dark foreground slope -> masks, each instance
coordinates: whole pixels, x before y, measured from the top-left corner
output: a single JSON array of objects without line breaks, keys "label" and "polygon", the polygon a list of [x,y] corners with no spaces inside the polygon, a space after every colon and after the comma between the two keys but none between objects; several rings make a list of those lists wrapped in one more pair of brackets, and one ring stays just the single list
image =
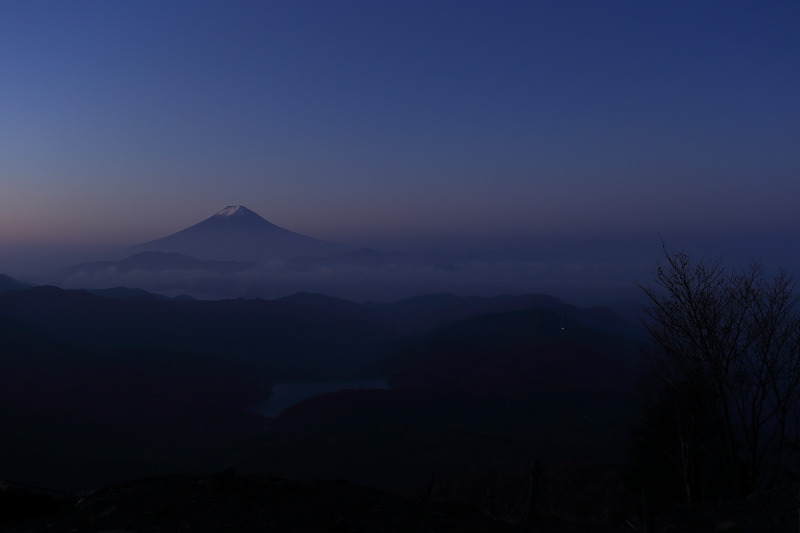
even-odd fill
[{"label": "dark foreground slope", "polygon": [[470,392],[520,395],[535,391],[630,390],[639,368],[640,343],[628,337],[593,329],[553,311],[537,309],[483,315],[437,329],[418,337],[411,338],[395,346],[388,363],[390,370],[392,388],[403,390]]},{"label": "dark foreground slope", "polygon": [[[392,330],[426,308],[427,299],[379,309],[311,294],[283,300],[172,301],[117,289],[102,297],[85,292],[43,287],[0,295],[0,477],[66,490],[98,487],[106,483],[144,476],[217,471],[230,467],[249,474],[312,480],[339,478],[413,498],[424,494],[435,500],[458,500],[497,515],[513,514],[524,494],[532,460],[541,459],[548,476],[601,493],[620,490],[617,469],[634,407],[623,385],[630,375],[622,371],[634,342],[581,324],[577,319],[614,321],[595,311],[587,312],[534,296],[546,309],[511,311],[497,307],[524,305],[520,299],[466,300],[440,295],[424,320],[413,327],[423,334],[402,341]],[[371,377],[392,377],[402,391],[347,391],[305,400],[271,420],[247,411],[277,379],[336,380],[364,369],[364,364],[375,373]],[[550,514],[604,508],[607,502],[581,499],[548,490]],[[459,323],[462,307],[480,315]],[[570,352],[551,340],[568,341],[581,350]],[[588,388],[586,376],[604,377]],[[537,378],[545,368],[547,384]],[[490,307],[495,314],[479,314]],[[443,322],[450,324],[423,332]]]},{"label": "dark foreground slope", "polygon": [[247,363],[262,370],[271,379],[327,379],[354,371],[375,349],[394,336],[389,327],[351,317],[284,302],[256,299],[250,300],[180,301],[152,298],[110,298],[98,296],[82,290],[64,290],[54,287],[36,287],[28,290],[0,293],[0,319],[8,319],[42,330],[50,337],[108,351],[124,349],[141,351],[164,350],[209,354],[221,359]]},{"label": "dark foreground slope", "polygon": [[237,477],[231,470],[216,475],[203,477],[175,476],[136,480],[108,487],[76,499],[64,500],[60,508],[44,516],[12,521],[0,519],[0,529],[9,533],[58,532],[145,531],[153,533],[192,532],[280,532],[309,533],[345,531],[370,533],[384,531],[416,533],[435,532],[445,533],[452,532],[494,533],[520,531],[524,529],[494,520],[469,507],[454,504],[422,502],[356,486],[341,480],[299,483],[277,478],[255,477]]},{"label": "dark foreground slope", "polygon": [[160,350],[106,349],[57,338],[48,330],[0,317],[0,478],[9,478],[66,490],[88,488],[129,477],[183,471],[205,454],[223,444],[250,435],[264,426],[261,418],[246,411],[246,406],[264,397],[268,390],[249,367],[200,353]]},{"label": "dark foreground slope", "polygon": [[388,391],[350,390],[318,397],[299,403],[274,419],[267,430],[218,458],[217,469],[229,464],[247,472],[284,476],[298,479],[341,478],[411,497],[427,493],[434,499],[459,501],[505,515],[512,513],[527,487],[532,461],[541,459],[544,471],[556,483],[547,486],[542,507],[550,513],[592,514],[610,504],[622,489],[618,473],[625,454],[633,406],[629,397],[621,393],[546,393],[515,397]]},{"label": "dark foreground slope", "polygon": [[354,370],[385,333],[383,329],[288,304],[262,301],[176,302],[154,298],[105,298],[82,291],[67,291],[50,287],[0,293],[0,476],[63,489],[81,489],[137,476],[190,471],[201,468],[203,457],[219,447],[232,444],[264,428],[265,420],[247,409],[269,395],[271,382],[299,376],[325,380]]},{"label": "dark foreground slope", "polygon": [[0,293],[8,291],[17,290],[23,290],[30,287],[30,285],[15,279],[5,274],[0,274]]},{"label": "dark foreground slope", "polygon": [[[270,421],[268,430],[219,458],[218,466],[233,465],[245,471],[308,479],[341,477],[411,497],[428,489],[434,498],[454,500],[511,511],[524,489],[532,460],[541,460],[550,476],[602,493],[622,490],[618,473],[624,461],[630,429],[638,408],[632,389],[639,342],[616,334],[595,330],[548,310],[532,309],[477,316],[398,341],[379,364],[395,390],[346,390],[301,401]],[[561,511],[603,507],[606,503],[573,495],[548,502],[552,509]],[[337,302],[316,300],[316,305],[337,306],[356,312]]]}]

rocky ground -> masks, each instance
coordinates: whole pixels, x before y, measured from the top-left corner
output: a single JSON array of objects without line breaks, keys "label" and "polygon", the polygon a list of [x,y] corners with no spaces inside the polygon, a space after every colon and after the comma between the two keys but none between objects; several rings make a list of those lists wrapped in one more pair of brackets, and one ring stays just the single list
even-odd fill
[{"label": "rocky ground", "polygon": [[535,523],[512,524],[494,520],[465,505],[408,499],[354,485],[345,481],[322,481],[303,483],[278,478],[237,476],[232,470],[209,476],[172,476],[135,480],[70,497],[54,498],[43,494],[7,489],[0,498],[0,531],[12,533],[57,532],[117,533],[130,532],[285,532],[289,533],[346,532],[428,532],[491,533],[531,531],[571,532],[586,531],[614,531],[554,520],[538,519]]},{"label": "rocky ground", "polygon": [[[207,476],[175,475],[134,480],[75,495],[61,495],[0,483],[0,533],[135,533],[200,532],[318,533],[331,532],[374,533],[382,532],[407,533],[613,533],[644,531],[638,516],[596,518],[590,522],[540,516],[517,524],[496,520],[467,505],[405,498],[340,480],[300,482],[280,478],[259,476],[237,476],[233,470]],[[747,507],[661,508],[655,505],[652,531],[678,533],[760,532],[773,533],[797,531],[797,511],[794,505],[772,511]]]}]

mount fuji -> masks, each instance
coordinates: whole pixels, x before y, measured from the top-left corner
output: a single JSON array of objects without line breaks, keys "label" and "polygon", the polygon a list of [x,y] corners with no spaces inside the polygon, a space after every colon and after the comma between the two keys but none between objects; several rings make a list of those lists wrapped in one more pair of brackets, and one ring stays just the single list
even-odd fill
[{"label": "mount fuji", "polygon": [[261,262],[273,260],[282,260],[298,257],[325,257],[348,252],[347,247],[302,235],[273,224],[254,212],[242,205],[229,206],[210,217],[192,226],[171,235],[128,248],[126,252],[133,253],[153,251],[183,254],[205,260],[225,260]]}]

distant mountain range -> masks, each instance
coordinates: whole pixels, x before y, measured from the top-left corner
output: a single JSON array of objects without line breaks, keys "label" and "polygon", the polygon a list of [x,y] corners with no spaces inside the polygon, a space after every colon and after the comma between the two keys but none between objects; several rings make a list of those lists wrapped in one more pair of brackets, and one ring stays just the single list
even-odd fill
[{"label": "distant mountain range", "polygon": [[[58,482],[68,488],[175,470],[190,461],[199,464],[212,460],[237,467],[269,462],[268,467],[286,465],[293,476],[310,461],[292,435],[323,431],[347,437],[335,444],[319,441],[321,466],[330,463],[331,450],[343,442],[361,443],[367,434],[390,447],[430,441],[432,430],[458,423],[472,435],[497,428],[516,434],[520,428],[539,439],[543,421],[567,419],[607,430],[606,419],[591,413],[598,402],[616,401],[619,392],[630,390],[639,354],[633,326],[606,308],[578,308],[544,295],[463,298],[442,293],[383,304],[363,304],[305,292],[280,299],[172,300],[136,289],[70,290],[41,286],[0,291],[0,469],[4,476],[46,486]],[[272,383],[388,378],[395,391],[346,392],[302,402],[269,421],[249,410],[268,395]],[[435,459],[435,464],[458,455],[467,433],[440,433],[448,444]],[[374,459],[382,466],[395,464],[395,454],[380,452],[385,459]],[[554,392],[570,394],[562,399],[540,394]],[[474,445],[478,451],[487,443],[482,436]],[[529,443],[522,454],[529,460]],[[403,455],[421,453],[410,448]],[[606,396],[584,396],[598,391]]]},{"label": "distant mountain range", "polygon": [[[469,372],[478,359],[483,369],[495,366],[506,352],[527,369],[517,371],[515,377],[542,374],[543,369],[524,366],[548,360],[568,363],[548,369],[569,382],[574,363],[556,355],[576,352],[582,366],[591,367],[590,361],[621,372],[628,360],[636,358],[641,330],[607,308],[578,308],[546,295],[507,296],[491,298],[461,297],[445,294],[418,297],[385,304],[361,304],[321,295],[302,293],[276,300],[250,299],[199,301],[183,298],[176,301],[140,290],[120,288],[90,291],[39,287],[0,293],[0,322],[9,318],[49,332],[44,336],[111,350],[173,350],[225,355],[261,367],[273,379],[336,379],[362,373],[387,376],[394,373],[405,386],[419,378],[404,377],[412,368],[436,382],[436,388],[448,389],[445,382]],[[497,375],[491,387],[502,386],[509,377]],[[414,340],[388,349],[390,344],[401,337]],[[480,386],[459,379],[461,385],[480,391]],[[527,380],[523,386],[535,389],[544,386]]]},{"label": "distant mountain range", "polygon": [[13,290],[21,290],[26,289],[31,287],[31,285],[20,281],[13,278],[5,274],[0,274],[0,293]]},{"label": "distant mountain range", "polygon": [[[202,222],[165,237],[98,256],[86,258],[78,264],[38,277],[37,282],[66,288],[99,289],[118,287],[138,288],[172,297],[187,295],[197,299],[251,298],[258,297],[273,299],[301,292],[320,293],[356,301],[393,301],[413,296],[436,293],[471,295],[523,294],[533,292],[556,293],[571,300],[586,303],[637,300],[640,295],[629,274],[614,264],[601,267],[559,262],[548,258],[538,245],[528,252],[504,248],[478,253],[430,251],[412,253],[361,248],[356,249],[302,235],[275,225],[242,205],[227,207]],[[597,283],[597,276],[609,275],[608,282]]]},{"label": "distant mountain range", "polygon": [[190,227],[168,236],[131,247],[125,251],[133,254],[146,251],[156,251],[183,254],[205,260],[216,260],[258,262],[297,257],[324,257],[349,252],[347,247],[302,235],[273,224],[254,212],[241,205],[229,206],[210,217]]},{"label": "distant mountain range", "polygon": [[391,370],[392,388],[404,390],[485,392],[499,394],[524,394],[531,391],[564,390],[595,390],[628,389],[639,370],[640,343],[633,339],[590,328],[561,314],[535,307],[526,310],[483,315],[436,329],[420,338],[409,339],[399,347]]},{"label": "distant mountain range", "polygon": [[59,339],[71,345],[92,347],[108,351],[137,350],[142,354],[159,350],[207,354],[216,357],[222,354],[227,358],[258,366],[272,379],[320,379],[355,371],[360,367],[362,358],[394,335],[389,327],[376,322],[332,313],[287,302],[250,299],[199,301],[184,299],[177,301],[151,296],[144,292],[121,288],[98,291],[94,294],[83,290],[63,290],[55,287],[41,286],[25,290],[0,293],[0,324],[5,320],[16,321],[47,332],[39,337]]}]

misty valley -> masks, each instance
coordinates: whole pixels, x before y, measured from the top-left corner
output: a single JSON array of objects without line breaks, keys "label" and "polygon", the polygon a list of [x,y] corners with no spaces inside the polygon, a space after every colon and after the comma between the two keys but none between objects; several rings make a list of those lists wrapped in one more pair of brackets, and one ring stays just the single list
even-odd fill
[{"label": "misty valley", "polygon": [[[410,255],[351,250],[282,229],[241,206],[231,206],[187,230],[123,251],[124,258],[82,263],[53,274],[53,283],[31,283],[0,275],[0,529],[13,531],[440,531],[655,531],[654,524],[683,531],[703,530],[734,517],[736,528],[782,532],[796,517],[794,483],[800,386],[800,328],[791,281],[782,274],[770,279],[757,263],[748,270],[730,270],[665,249],[654,279],[656,289],[644,288],[637,302],[614,306],[576,306],[551,295],[526,292],[464,296],[445,291],[421,292],[431,280],[456,276],[469,265],[523,265],[528,259],[453,258],[437,253]],[[254,268],[266,277],[299,273],[296,284],[328,275],[321,287],[338,286],[342,267],[353,276],[343,281],[366,290],[388,272],[423,272],[432,277],[403,281],[409,297],[360,299],[300,290],[268,299],[250,285]],[[202,280],[203,293],[232,291],[237,297],[200,298],[184,280]]]}]

